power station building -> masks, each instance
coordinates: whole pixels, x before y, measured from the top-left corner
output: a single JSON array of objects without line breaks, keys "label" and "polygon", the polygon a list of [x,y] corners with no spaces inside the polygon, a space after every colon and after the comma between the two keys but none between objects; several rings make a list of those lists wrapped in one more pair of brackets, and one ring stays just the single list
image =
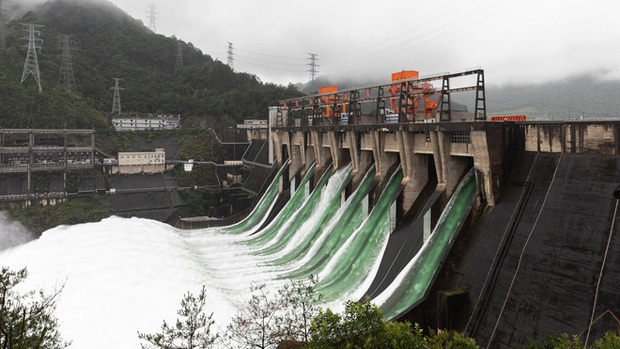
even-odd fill
[{"label": "power station building", "polygon": [[137,131],[153,129],[154,130],[169,130],[181,128],[181,121],[180,115],[176,115],[150,114],[148,115],[117,115],[111,116],[112,123],[116,131]]},{"label": "power station building", "polygon": [[104,165],[111,165],[107,171],[112,174],[120,173],[121,174],[155,173],[165,172],[166,164],[165,149],[161,148],[157,148],[154,152],[118,152],[118,160],[116,163],[110,159],[104,159]]}]

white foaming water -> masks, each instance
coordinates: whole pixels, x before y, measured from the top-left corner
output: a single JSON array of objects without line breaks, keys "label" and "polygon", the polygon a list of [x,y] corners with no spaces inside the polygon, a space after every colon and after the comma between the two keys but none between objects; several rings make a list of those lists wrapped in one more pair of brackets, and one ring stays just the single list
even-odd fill
[{"label": "white foaming water", "polygon": [[322,213],[329,204],[329,203],[334,196],[340,197],[340,191],[343,183],[348,177],[352,167],[349,163],[349,165],[339,170],[330,178],[328,183],[322,190],[320,200],[307,220],[307,223],[303,225],[286,246],[279,253],[275,255],[276,258],[285,255],[301,244],[308,236],[315,226],[321,223],[320,221]]},{"label": "white foaming water", "polygon": [[[318,201],[310,213],[305,219],[304,223],[295,231],[288,243],[279,250],[268,257],[269,262],[286,254],[295,248],[305,240],[314,227],[321,223],[322,213],[329,204],[330,200],[335,196],[339,197],[342,184],[348,177],[352,166],[348,165],[332,175],[327,183],[324,187],[315,189],[320,189]],[[277,236],[273,239],[260,250],[258,252],[267,249],[275,244],[287,234],[291,234],[290,225],[297,220],[298,220],[302,210],[300,209],[289,219],[284,227],[278,232]],[[304,204],[307,205],[308,198]]]},{"label": "white foaming water", "polygon": [[11,220],[6,212],[0,211],[0,251],[1,251],[20,245],[32,240],[36,237],[29,231],[20,223],[16,221]]},{"label": "white foaming water", "polygon": [[[238,243],[248,238],[241,234],[231,234],[217,228],[188,231],[181,231],[162,223],[145,219],[112,217],[96,223],[57,227],[46,232],[37,240],[0,252],[0,265],[15,269],[27,267],[30,275],[22,288],[26,290],[43,288],[51,293],[55,286],[65,284],[56,311],[63,338],[74,341],[71,348],[139,348],[137,332],[154,333],[160,329],[162,319],[174,324],[181,299],[186,292],[198,293],[202,285],[206,286],[208,295],[207,312],[214,312],[215,331],[222,333],[236,312],[239,301],[250,297],[249,287],[253,283],[265,283],[272,293],[290,281],[280,279],[292,266],[275,266],[265,263],[276,256],[258,256],[253,253],[257,248]],[[344,298],[325,305],[336,311],[341,311]],[[323,194],[333,195],[332,189],[341,178],[337,177]],[[306,224],[319,224],[315,218]],[[300,231],[310,231],[309,227],[303,226]],[[298,244],[300,240],[294,239],[290,244]],[[342,207],[334,220],[343,212]]]},{"label": "white foaming water", "polygon": [[37,240],[0,253],[0,264],[16,269],[26,266],[30,275],[23,286],[24,290],[43,288],[51,292],[56,285],[65,284],[56,311],[63,338],[73,341],[72,348],[138,348],[139,344],[136,331],[151,333],[157,332],[163,319],[173,323],[183,295],[188,292],[197,293],[203,283],[207,288],[209,296],[208,311],[213,311],[217,326],[224,328],[236,311],[235,305],[217,290],[218,285],[209,275],[208,271],[188,245],[186,240],[165,224],[149,220],[112,217],[100,222],[70,226],[57,227],[46,232]]}]

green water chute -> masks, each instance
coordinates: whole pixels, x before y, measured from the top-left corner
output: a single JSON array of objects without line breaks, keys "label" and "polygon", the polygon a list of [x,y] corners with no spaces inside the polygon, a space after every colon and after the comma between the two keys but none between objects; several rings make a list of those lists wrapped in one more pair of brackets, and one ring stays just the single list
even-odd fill
[{"label": "green water chute", "polygon": [[329,226],[333,218],[338,212],[341,201],[341,197],[340,195],[348,183],[349,182],[352,166],[348,165],[343,171],[345,171],[345,178],[338,183],[333,195],[329,199],[326,206],[323,206],[319,208],[315,207],[314,210],[320,209],[320,216],[307,235],[301,242],[290,251],[274,260],[267,262],[268,265],[281,266],[288,266],[298,261],[306,255],[321,235]]},{"label": "green water chute", "polygon": [[418,253],[401,272],[387,289],[374,300],[381,307],[385,320],[392,320],[408,310],[423,299],[443,259],[447,253],[452,240],[466,215],[476,195],[476,183],[473,169],[463,180],[448,203],[429,239]]},{"label": "green water chute", "polygon": [[284,234],[280,233],[276,242],[253,253],[260,255],[270,255],[278,252],[285,248],[290,241],[294,237],[295,233],[299,231],[300,227],[304,225],[313,213],[316,208],[317,203],[319,202],[322,194],[322,190],[330,177],[332,173],[333,164],[330,164],[315,188],[299,210],[290,218],[289,222],[283,226]]},{"label": "green water chute", "polygon": [[259,245],[267,243],[276,236],[278,232],[293,214],[301,207],[305,200],[305,194],[303,189],[315,171],[315,162],[309,168],[309,169],[295,192],[285,206],[269,225],[256,234],[251,236],[248,240],[238,242],[247,245]]},{"label": "green water chute", "polygon": [[367,279],[375,276],[370,274],[386,245],[391,231],[389,218],[390,208],[400,191],[403,174],[400,166],[391,177],[372,211],[363,223],[347,241],[342,247],[335,259],[328,264],[332,269],[324,273],[317,286],[317,292],[323,294],[326,302],[336,300],[354,291]]},{"label": "green water chute", "polygon": [[[289,272],[279,277],[283,279],[305,278],[311,275],[316,275],[328,264],[331,259],[355,230],[359,227],[363,220],[361,207],[363,199],[367,196],[372,186],[376,172],[374,166],[369,169],[356,191],[349,198],[346,203],[335,216],[336,222],[332,222],[324,221],[318,231],[327,236],[320,244],[318,248],[309,242],[305,247],[308,252],[313,246],[315,247],[312,258],[295,270]],[[292,259],[292,256],[285,256],[282,258]]]},{"label": "green water chute", "polygon": [[281,168],[252,212],[243,220],[233,225],[222,228],[222,232],[232,234],[238,234],[250,231],[255,227],[263,222],[274,204],[279,192],[279,181],[284,171],[288,169],[290,161],[287,161]]}]

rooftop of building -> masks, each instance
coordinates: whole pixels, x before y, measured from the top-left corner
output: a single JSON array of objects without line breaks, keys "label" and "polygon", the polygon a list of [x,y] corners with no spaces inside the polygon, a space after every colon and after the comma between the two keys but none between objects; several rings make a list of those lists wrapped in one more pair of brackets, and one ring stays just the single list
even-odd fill
[{"label": "rooftop of building", "polygon": [[107,115],[113,119],[176,119],[180,118],[180,114],[123,114],[119,115]]}]

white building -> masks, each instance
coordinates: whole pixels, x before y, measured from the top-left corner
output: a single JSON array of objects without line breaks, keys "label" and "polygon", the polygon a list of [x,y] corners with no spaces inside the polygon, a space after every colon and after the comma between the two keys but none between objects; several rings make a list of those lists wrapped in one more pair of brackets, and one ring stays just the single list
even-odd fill
[{"label": "white building", "polygon": [[165,171],[166,167],[165,149],[161,148],[157,148],[154,152],[118,152],[118,165],[112,167],[112,173],[130,174],[141,173],[157,173]]},{"label": "white building", "polygon": [[153,129],[154,130],[164,130],[177,129],[181,127],[180,115],[148,114],[150,115],[117,115],[111,117],[114,128],[118,131],[136,131]]},{"label": "white building", "polygon": [[246,129],[263,128],[267,128],[268,124],[267,120],[255,119],[246,119],[245,121],[244,119],[244,124],[237,124],[237,128],[240,129]]}]

